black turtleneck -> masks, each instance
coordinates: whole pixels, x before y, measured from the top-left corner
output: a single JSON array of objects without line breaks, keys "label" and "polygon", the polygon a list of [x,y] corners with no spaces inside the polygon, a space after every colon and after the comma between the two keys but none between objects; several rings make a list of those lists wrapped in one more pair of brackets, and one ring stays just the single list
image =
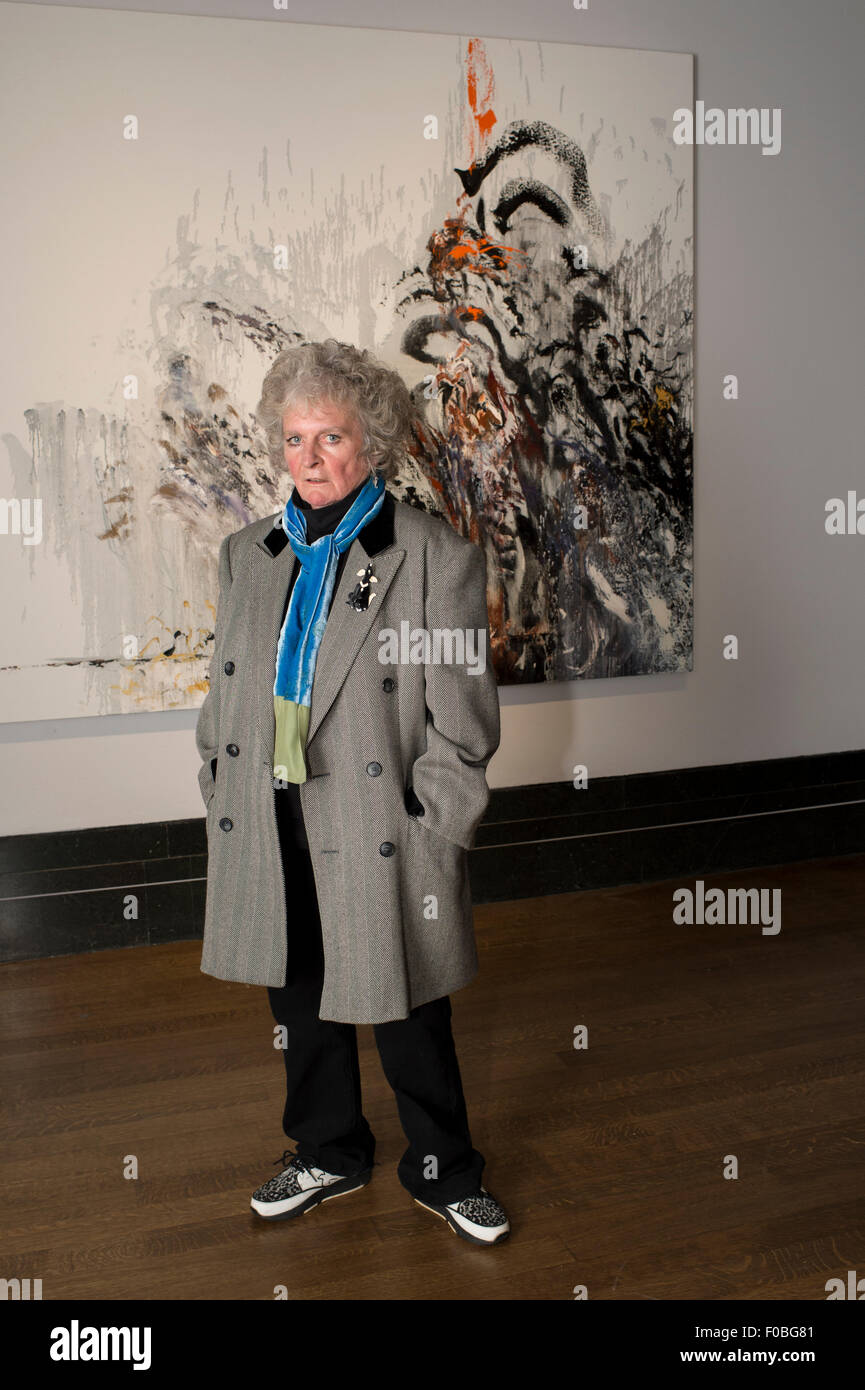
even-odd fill
[{"label": "black turtleneck", "polygon": [[365,478],[343,498],[319,507],[314,507],[308,502],[302,499],[296,487],[292,491],[291,499],[295,506],[304,513],[307,542],[312,543],[334,530],[356,499],[368,480]]}]

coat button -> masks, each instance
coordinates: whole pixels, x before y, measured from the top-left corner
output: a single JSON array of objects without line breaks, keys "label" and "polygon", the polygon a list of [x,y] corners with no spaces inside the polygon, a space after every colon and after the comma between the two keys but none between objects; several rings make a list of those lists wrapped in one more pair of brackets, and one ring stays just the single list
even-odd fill
[{"label": "coat button", "polygon": [[386,692],[390,692],[394,689],[395,683],[393,679],[387,676],[382,682],[382,689]]},{"label": "coat button", "polygon": [[227,817],[222,817],[219,822],[220,828],[227,832],[233,828],[233,823],[231,819]]},{"label": "coat button", "polygon": [[225,674],[230,675],[234,673],[235,669],[235,662],[229,660],[224,663],[224,670]]},{"label": "coat button", "polygon": [[382,769],[380,764],[376,762],[372,762],[367,765],[366,770],[369,775],[375,777],[381,775]]},{"label": "coat button", "polygon": [[383,842],[379,848],[379,853],[387,858],[395,853],[395,847],[393,843],[389,842]]},{"label": "coat button", "polygon": [[229,743],[226,747],[226,751],[230,756],[234,757],[238,756],[239,752],[239,747],[234,743]]}]

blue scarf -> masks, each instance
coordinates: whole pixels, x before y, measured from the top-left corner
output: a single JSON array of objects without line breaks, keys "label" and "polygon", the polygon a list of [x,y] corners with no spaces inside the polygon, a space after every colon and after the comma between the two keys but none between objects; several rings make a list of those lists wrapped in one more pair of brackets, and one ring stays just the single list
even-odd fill
[{"label": "blue scarf", "polygon": [[370,477],[334,531],[311,544],[306,543],[306,521],[303,513],[289,498],[280,521],[301,568],[295,582],[277,646],[274,692],[275,735],[273,777],[284,782],[303,783],[306,779],[305,751],[317,654],[327,621],[339,557],[351,544],[363,527],[379,512],[385,497],[385,483],[377,472]]}]

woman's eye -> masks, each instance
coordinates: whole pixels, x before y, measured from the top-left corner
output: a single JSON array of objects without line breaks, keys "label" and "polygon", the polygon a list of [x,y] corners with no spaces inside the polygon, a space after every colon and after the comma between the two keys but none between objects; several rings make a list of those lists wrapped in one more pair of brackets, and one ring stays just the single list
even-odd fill
[{"label": "woman's eye", "polygon": [[[337,432],[329,432],[327,437],[338,442],[342,438]],[[286,438],[285,442],[289,444],[295,441],[299,436],[292,436]]]}]

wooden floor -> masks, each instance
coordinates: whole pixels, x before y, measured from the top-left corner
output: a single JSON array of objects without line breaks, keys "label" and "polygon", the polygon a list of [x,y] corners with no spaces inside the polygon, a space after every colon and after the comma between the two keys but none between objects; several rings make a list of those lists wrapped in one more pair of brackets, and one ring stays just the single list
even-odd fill
[{"label": "wooden floor", "polygon": [[[249,1198],[289,1143],[280,1129],[284,1073],[264,989],[220,982],[200,974],[197,942],[6,965],[1,972],[3,1140],[0,1166],[2,1277],[42,1278],[44,1299],[271,1300],[278,1284],[295,1300],[571,1300],[578,1284],[595,1300],[824,1300],[826,1279],[865,1269],[863,1070],[865,1063],[862,948],[864,855],[712,877],[707,886],[782,888],[782,931],[763,937],[758,926],[673,926],[671,883],[487,905],[475,909],[482,972],[472,987],[453,995],[454,1025],[474,1142],[487,1158],[484,1181],[510,1213],[512,1238],[494,1249],[476,1249],[410,1200],[394,1172],[405,1142],[369,1027],[359,1028],[366,1114],[379,1141],[370,1186],[293,1221],[266,1225],[250,1213]],[[574,1028],[588,1026],[589,1050],[573,1049]],[[122,1177],[127,1154],[138,1157],[138,1180]],[[738,1158],[738,1180],[722,1177],[727,1154]]]}]

